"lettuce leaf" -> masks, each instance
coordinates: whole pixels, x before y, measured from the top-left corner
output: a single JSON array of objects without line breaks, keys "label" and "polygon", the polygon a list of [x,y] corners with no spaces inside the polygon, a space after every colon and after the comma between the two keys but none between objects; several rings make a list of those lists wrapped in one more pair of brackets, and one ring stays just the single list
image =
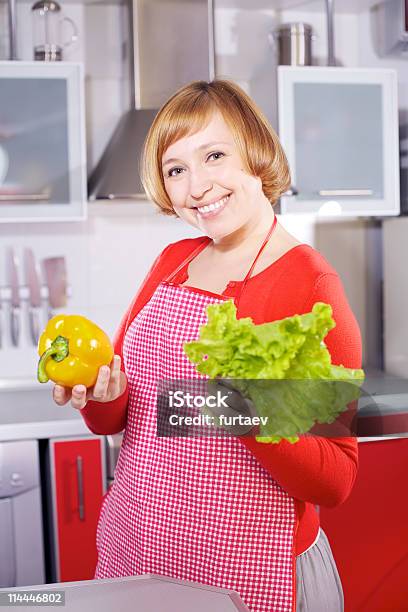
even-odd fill
[{"label": "lettuce leaf", "polygon": [[358,398],[364,377],[364,370],[332,365],[330,354],[323,339],[335,326],[330,305],[322,302],[315,303],[311,312],[255,326],[251,318],[236,319],[236,308],[232,300],[218,304],[212,304],[207,307],[207,324],[201,327],[198,340],[183,344],[184,351],[199,372],[212,379],[219,378],[231,379],[237,389],[254,403],[259,416],[268,416],[268,423],[261,426],[257,440],[261,442],[279,442],[282,438],[295,443],[300,434],[307,433],[315,423],[332,423],[351,401]]}]

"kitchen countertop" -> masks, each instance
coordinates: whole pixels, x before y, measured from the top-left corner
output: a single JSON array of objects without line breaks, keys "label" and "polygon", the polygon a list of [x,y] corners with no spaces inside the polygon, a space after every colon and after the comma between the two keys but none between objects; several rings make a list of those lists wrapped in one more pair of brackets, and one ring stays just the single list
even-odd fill
[{"label": "kitchen countertop", "polygon": [[[92,435],[82,419],[80,412],[74,409],[69,405],[59,406],[52,401],[52,383],[41,385],[35,380],[20,379],[8,380],[0,380],[0,442],[3,441],[86,435]],[[366,378],[363,387],[366,394],[360,399],[358,429],[359,441],[367,441],[392,437],[408,437],[408,380],[366,367]]]},{"label": "kitchen countertop", "polygon": [[59,406],[54,403],[52,397],[52,383],[43,385],[36,382],[23,380],[7,381],[2,380],[0,384],[0,441],[32,439],[85,435],[92,435],[81,417],[80,412],[74,409],[68,404],[64,406]]},{"label": "kitchen countertop", "polygon": [[358,429],[359,441],[367,441],[397,437],[408,437],[408,380],[377,370],[365,367],[366,378],[362,387],[363,393],[359,400]]}]

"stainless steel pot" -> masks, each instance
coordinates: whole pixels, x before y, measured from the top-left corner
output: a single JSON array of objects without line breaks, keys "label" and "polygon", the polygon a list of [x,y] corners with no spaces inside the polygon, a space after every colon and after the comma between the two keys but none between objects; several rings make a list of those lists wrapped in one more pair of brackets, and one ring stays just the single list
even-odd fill
[{"label": "stainless steel pot", "polygon": [[274,40],[274,45],[277,45],[278,55],[278,63],[281,65],[307,66],[312,64],[312,49],[313,29],[309,24],[301,22],[295,22],[293,23],[286,23],[279,26],[271,35],[270,40]]}]

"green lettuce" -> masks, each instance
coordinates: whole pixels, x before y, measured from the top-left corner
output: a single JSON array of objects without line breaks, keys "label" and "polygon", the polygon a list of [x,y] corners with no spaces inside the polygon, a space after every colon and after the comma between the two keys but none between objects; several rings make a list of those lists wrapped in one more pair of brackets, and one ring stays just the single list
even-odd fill
[{"label": "green lettuce", "polygon": [[196,370],[212,379],[221,378],[232,379],[235,387],[246,397],[253,401],[259,416],[268,417],[267,425],[260,425],[260,433],[256,439],[261,442],[278,442],[284,438],[293,443],[299,440],[298,435],[306,433],[317,423],[332,423],[346,407],[348,403],[358,398],[364,377],[363,369],[353,369],[332,365],[330,354],[324,342],[325,335],[335,327],[331,305],[320,302],[315,303],[311,312],[301,315],[296,315],[268,323],[255,325],[250,317],[236,319],[236,306],[229,300],[219,304],[212,304],[207,307],[208,324],[201,326],[198,339],[184,344],[184,351],[191,362],[196,364]]}]

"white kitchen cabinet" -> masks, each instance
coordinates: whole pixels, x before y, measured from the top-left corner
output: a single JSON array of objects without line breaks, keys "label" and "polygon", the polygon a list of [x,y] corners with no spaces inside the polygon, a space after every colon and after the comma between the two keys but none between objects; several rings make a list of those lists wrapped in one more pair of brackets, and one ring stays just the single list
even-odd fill
[{"label": "white kitchen cabinet", "polygon": [[397,82],[396,71],[387,69],[349,69],[333,67],[295,67],[279,66],[278,71],[279,118],[279,135],[290,165],[292,180],[291,192],[281,198],[281,213],[314,213],[343,216],[383,216],[398,215],[400,210]]},{"label": "white kitchen cabinet", "polygon": [[83,70],[82,64],[63,62],[22,62],[10,61],[0,63],[0,222],[33,221],[51,221],[80,220],[86,218],[87,191],[86,184],[85,124],[84,117]]}]

